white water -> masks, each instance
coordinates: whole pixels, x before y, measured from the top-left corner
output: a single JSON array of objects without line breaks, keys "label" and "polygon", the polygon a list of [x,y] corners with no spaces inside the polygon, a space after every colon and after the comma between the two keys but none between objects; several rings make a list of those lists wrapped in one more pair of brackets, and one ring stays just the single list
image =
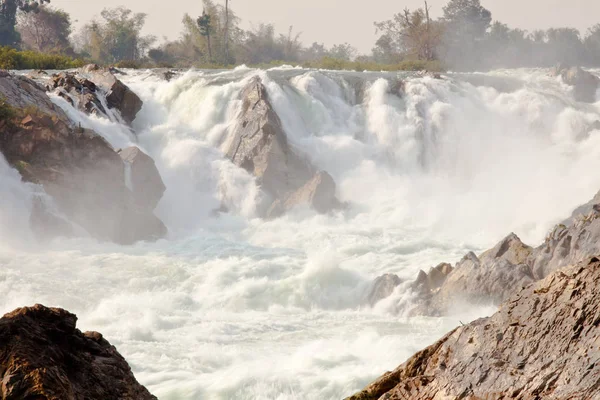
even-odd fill
[{"label": "white water", "polygon": [[[80,329],[101,331],[129,361],[138,379],[161,399],[342,399],[466,320],[491,313],[493,309],[458,310],[456,315],[445,318],[407,318],[393,314],[399,304],[410,303],[410,295],[401,290],[372,309],[360,305],[366,288],[376,276],[390,272],[412,280],[418,271],[445,261],[457,261],[466,251],[487,249],[513,230],[530,244],[537,245],[552,226],[600,190],[600,131],[588,129],[600,116],[600,104],[574,103],[570,89],[541,70],[500,71],[485,75],[456,75],[440,81],[429,78],[406,77],[405,95],[398,95],[396,74],[340,73],[284,69],[259,71],[241,68],[230,72],[189,72],[168,84],[148,72],[131,72],[123,80],[144,99],[144,107],[134,124],[139,146],[153,156],[168,188],[156,212],[171,230],[168,240],[128,247],[97,243],[87,239],[58,240],[50,244],[35,244],[25,231],[33,188],[19,183],[17,173],[0,160],[0,291],[0,312],[38,303],[66,308],[78,314]],[[324,217],[302,208],[279,220],[267,222],[254,217],[260,194],[251,176],[226,161],[222,154],[239,105],[238,94],[245,81],[257,73],[262,77],[294,147],[337,180],[340,199],[351,203],[349,210]],[[98,131],[118,149],[137,141],[128,128],[99,117],[86,117],[56,97],[73,120]],[[519,83],[507,93],[465,82],[472,78]],[[212,213],[223,201],[233,213],[215,218]]]}]

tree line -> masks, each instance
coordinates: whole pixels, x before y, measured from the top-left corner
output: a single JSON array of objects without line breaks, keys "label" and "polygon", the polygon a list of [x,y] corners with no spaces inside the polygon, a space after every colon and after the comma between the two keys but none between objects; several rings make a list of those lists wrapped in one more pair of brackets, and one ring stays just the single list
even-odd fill
[{"label": "tree line", "polygon": [[530,32],[513,28],[493,19],[491,11],[482,6],[479,0],[450,0],[442,10],[442,17],[435,19],[431,17],[431,9],[425,0],[423,7],[414,10],[404,9],[387,20],[373,23],[379,36],[370,54],[360,55],[351,44],[342,43],[329,47],[317,42],[307,46],[302,43],[300,34],[291,27],[283,33],[277,32],[273,24],[261,23],[249,29],[241,29],[241,20],[231,7],[228,0],[203,0],[203,13],[199,15],[184,14],[179,39],[158,41],[156,36],[142,34],[147,15],[122,7],[107,9],[74,32],[69,14],[48,4],[51,0],[0,0],[0,46],[54,55],[62,55],[107,64],[122,64],[153,66],[223,66],[244,64],[255,65],[283,62],[314,66],[340,68],[392,69],[402,67],[417,69],[440,65],[459,70],[486,69],[504,67],[551,66],[560,63],[572,65],[600,65],[600,24],[589,29],[584,35],[572,28],[555,28]]}]

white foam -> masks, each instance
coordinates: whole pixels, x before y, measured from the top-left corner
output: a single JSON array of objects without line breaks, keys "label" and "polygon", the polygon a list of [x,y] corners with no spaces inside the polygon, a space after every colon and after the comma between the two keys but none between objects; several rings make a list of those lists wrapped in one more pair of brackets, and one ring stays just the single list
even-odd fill
[{"label": "white foam", "polygon": [[[145,102],[134,124],[137,137],[118,122],[82,114],[58,97],[53,98],[75,122],[99,132],[116,148],[136,144],[153,157],[168,188],[156,211],[172,233],[167,240],[127,247],[76,239],[54,242],[52,251],[40,247],[26,253],[11,245],[0,251],[0,311],[38,302],[67,308],[79,315],[82,330],[100,330],[127,358],[140,381],[162,399],[339,399],[359,389],[462,322],[493,312],[493,308],[468,310],[444,319],[406,318],[395,314],[413,299],[404,286],[372,309],[361,302],[372,279],[384,273],[395,273],[404,279],[414,279],[418,270],[459,259],[468,251],[489,248],[512,230],[533,246],[542,240],[549,228],[600,189],[600,131],[589,128],[600,116],[598,104],[574,103],[565,86],[542,70],[497,71],[480,76],[520,83],[520,89],[508,91],[469,84],[461,74],[442,80],[398,74],[313,71],[285,67],[260,72],[246,67],[225,72],[190,71],[167,83],[149,71],[128,71],[125,81]],[[254,179],[223,157],[240,105],[238,94],[250,77],[258,74],[262,78],[293,148],[337,180],[340,199],[349,202],[349,209],[323,216],[301,207],[280,219],[265,222],[255,217],[262,198]],[[25,234],[7,227],[21,227],[28,214],[29,189],[0,159],[0,220],[2,241]],[[232,214],[213,215],[223,203]]]}]

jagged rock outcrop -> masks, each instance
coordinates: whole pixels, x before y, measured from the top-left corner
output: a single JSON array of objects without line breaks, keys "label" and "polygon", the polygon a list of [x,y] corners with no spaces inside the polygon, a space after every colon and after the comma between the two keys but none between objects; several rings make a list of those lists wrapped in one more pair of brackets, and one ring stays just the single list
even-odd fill
[{"label": "jagged rock outcrop", "polygon": [[153,159],[138,148],[133,146],[119,151],[119,153],[126,166],[125,174],[126,184],[130,185],[129,189],[132,191],[136,203],[142,207],[151,210],[155,209],[162,197],[166,189],[163,181]]},{"label": "jagged rock outcrop", "polygon": [[89,114],[95,114],[106,115],[107,112],[97,95],[97,88],[95,84],[89,80],[79,76],[75,73],[69,72],[61,72],[52,76],[47,84],[48,91],[55,91],[59,96],[63,98],[73,106]]},{"label": "jagged rock outcrop", "polygon": [[548,236],[543,244],[534,249],[526,245],[514,234],[509,235],[493,248],[479,256],[469,252],[454,268],[447,266],[444,272],[440,271],[441,265],[427,272],[421,271],[416,280],[410,287],[416,294],[412,310],[404,310],[417,315],[440,315],[465,302],[497,305],[526,285],[546,277],[558,269],[600,253],[600,195],[596,195],[591,201],[577,208],[569,219],[558,225]]},{"label": "jagged rock outcrop", "polygon": [[592,103],[596,101],[596,94],[600,86],[600,78],[587,71],[584,70],[579,67],[564,68],[560,66],[554,69],[554,74],[561,77],[564,83],[573,87],[574,89],[574,96],[577,101]]},{"label": "jagged rock outcrop", "polygon": [[395,370],[387,373],[365,389],[346,400],[398,400],[403,399],[422,400],[463,399],[593,399],[600,398],[600,352],[597,347],[600,340],[600,260],[594,259],[554,273],[544,280],[529,286],[509,299],[495,315],[458,328],[433,345],[415,355]]},{"label": "jagged rock outcrop", "polygon": [[94,332],[83,333],[76,328],[77,317],[65,310],[38,305],[31,307],[21,308],[5,315],[0,320],[0,395],[3,400],[17,400],[28,399],[35,400],[156,400],[146,388],[137,382],[127,362],[109,342],[104,339],[100,333]]},{"label": "jagged rock outcrop", "polygon": [[[52,103],[41,86],[28,78],[0,73],[0,92],[10,117],[3,120],[0,132],[0,150],[10,164],[20,172],[24,180],[43,185],[45,192],[52,196],[57,207],[71,222],[78,224],[96,238],[126,244],[141,240],[150,240],[165,236],[166,227],[149,209],[138,206],[125,182],[125,169],[123,161],[117,152],[100,136],[92,131],[73,127],[66,114]],[[44,218],[32,218],[39,221]]]},{"label": "jagged rock outcrop", "polygon": [[61,72],[51,77],[47,85],[48,91],[55,91],[73,105],[88,113],[98,113],[107,115],[107,110],[98,96],[100,90],[105,97],[107,109],[117,109],[125,122],[131,124],[144,104],[141,99],[115,76],[113,70],[92,64],[84,67],[74,72]]},{"label": "jagged rock outcrop", "polygon": [[266,89],[259,77],[254,77],[241,92],[242,108],[238,120],[238,125],[229,144],[226,154],[236,165],[245,169],[256,177],[262,189],[270,198],[272,206],[267,208],[266,216],[277,216],[296,205],[307,203],[320,212],[326,212],[338,206],[339,202],[335,196],[335,183],[329,174],[315,170],[308,161],[303,159],[290,147],[280,119],[270,103]]}]

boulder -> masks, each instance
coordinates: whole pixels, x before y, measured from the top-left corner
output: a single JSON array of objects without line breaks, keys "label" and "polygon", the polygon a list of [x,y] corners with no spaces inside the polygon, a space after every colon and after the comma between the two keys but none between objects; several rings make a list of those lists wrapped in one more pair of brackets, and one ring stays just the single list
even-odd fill
[{"label": "boulder", "polygon": [[596,102],[596,94],[600,86],[600,78],[587,71],[584,70],[579,67],[563,68],[565,67],[557,67],[554,72],[557,75],[561,76],[564,83],[573,87],[575,100],[582,102],[592,103]]},{"label": "boulder", "polygon": [[529,286],[511,297],[493,317],[481,319],[452,331],[438,342],[415,355],[392,372],[388,372],[361,392],[347,398],[347,400],[407,399],[416,400],[447,399],[593,399],[600,398],[600,370],[597,366],[599,358],[600,331],[597,326],[600,316],[600,261],[595,257],[590,261],[554,273],[544,280]]},{"label": "boulder", "polygon": [[136,203],[142,207],[150,210],[154,210],[165,192],[166,188],[153,159],[136,147],[134,146],[119,151],[119,154],[125,163],[125,175],[126,183],[133,194]]},{"label": "boulder", "polygon": [[153,240],[166,235],[166,229],[162,223],[151,211],[138,205],[132,193],[126,186],[124,163],[118,153],[99,135],[92,131],[73,127],[65,113],[50,101],[43,88],[27,78],[19,76],[5,75],[0,78],[0,94],[12,109],[13,117],[0,132],[0,149],[9,163],[19,171],[24,180],[42,185],[46,193],[52,197],[59,211],[71,221],[85,229],[95,238],[127,244],[140,240]]},{"label": "boulder", "polygon": [[306,202],[320,212],[326,212],[339,203],[335,197],[335,184],[329,174],[317,171],[311,164],[293,151],[289,144],[280,119],[270,102],[267,91],[259,77],[253,77],[241,92],[242,105],[237,125],[227,146],[226,155],[233,163],[254,175],[263,190],[273,203],[266,215],[277,216],[294,206]]},{"label": "boulder", "polygon": [[390,296],[399,285],[403,282],[397,275],[391,274],[385,274],[385,275],[378,277],[373,283],[367,295],[367,302],[370,306],[374,306],[380,301]]},{"label": "boulder", "polygon": [[307,205],[311,207],[319,213],[324,213],[341,207],[341,203],[336,199],[336,184],[332,177],[326,172],[320,171],[310,180],[306,184],[290,194],[285,195],[283,199],[279,199],[274,202],[267,213],[267,217],[271,218],[279,216],[299,205]]},{"label": "boulder", "polygon": [[132,123],[136,116],[143,106],[142,100],[115,76],[111,70],[92,64],[86,66],[79,70],[79,74],[88,79],[104,92],[106,96],[106,101],[109,109],[115,109],[119,111],[124,121],[128,123]]},{"label": "boulder", "polygon": [[0,319],[0,397],[5,400],[33,399],[56,400],[74,399],[101,400],[115,399],[130,400],[156,400],[145,387],[137,382],[127,362],[118,352],[100,333],[94,332],[83,333],[76,328],[77,317],[64,310],[36,305],[15,310]]}]

